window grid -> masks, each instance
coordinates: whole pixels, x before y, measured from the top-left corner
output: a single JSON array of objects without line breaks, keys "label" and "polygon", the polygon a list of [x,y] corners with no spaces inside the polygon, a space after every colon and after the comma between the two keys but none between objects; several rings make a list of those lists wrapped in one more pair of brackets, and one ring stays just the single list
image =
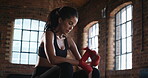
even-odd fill
[{"label": "window grid", "polygon": [[96,51],[97,53],[98,51],[98,42],[99,28],[99,24],[97,23],[95,24],[93,24],[91,28],[90,26],[88,38],[88,47],[91,49]]},{"label": "window grid", "polygon": [[[99,43],[98,45],[98,43],[99,29],[99,25],[100,24],[96,23],[94,24],[89,28],[88,35],[88,47],[93,50],[94,50],[98,53],[99,48],[98,50]],[[90,62],[91,61],[90,56],[87,61]],[[98,66],[94,67],[97,68],[98,68]]]},{"label": "window grid", "polygon": [[12,63],[19,64],[35,64],[37,59],[37,53],[39,42],[39,38],[40,40],[41,35],[43,32],[45,22],[39,21],[41,20],[25,19],[17,19],[15,20],[14,33],[13,43],[12,52]]},{"label": "window grid", "polygon": [[115,61],[116,59],[115,65],[115,69],[118,70],[131,69],[132,67],[132,5],[129,5],[125,7],[120,10],[116,15],[116,23],[115,27],[116,25],[115,31],[116,29],[115,43],[116,47],[115,52]]}]

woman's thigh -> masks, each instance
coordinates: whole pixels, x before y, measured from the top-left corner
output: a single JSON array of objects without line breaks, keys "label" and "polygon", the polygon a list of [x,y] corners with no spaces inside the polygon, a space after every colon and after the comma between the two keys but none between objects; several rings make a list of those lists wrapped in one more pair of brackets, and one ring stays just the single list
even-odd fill
[{"label": "woman's thigh", "polygon": [[59,78],[60,67],[59,66],[55,66],[50,68],[44,67],[36,67],[36,68],[32,76],[32,78],[50,78],[48,77],[55,78]]},{"label": "woman's thigh", "polygon": [[60,78],[72,78],[73,76],[73,68],[72,64],[68,63],[69,62],[66,62],[62,63],[58,64],[58,65],[60,68],[61,69],[60,74]]},{"label": "woman's thigh", "polygon": [[88,76],[86,72],[87,71],[81,70],[79,70],[75,72],[74,71],[73,78],[88,78]]},{"label": "woman's thigh", "polygon": [[100,78],[100,71],[98,69],[94,68],[93,69],[92,74],[92,78]]},{"label": "woman's thigh", "polygon": [[[79,70],[79,71],[74,72],[73,78],[88,78],[88,76],[87,72],[83,70]],[[100,78],[100,71],[98,69],[94,68],[93,69],[92,74],[92,78]]]}]

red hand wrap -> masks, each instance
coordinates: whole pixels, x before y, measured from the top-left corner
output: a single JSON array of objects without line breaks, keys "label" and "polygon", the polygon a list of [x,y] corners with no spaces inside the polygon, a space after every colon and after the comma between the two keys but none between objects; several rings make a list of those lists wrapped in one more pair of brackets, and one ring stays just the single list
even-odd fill
[{"label": "red hand wrap", "polygon": [[90,56],[89,52],[85,52],[85,54],[84,54],[79,62],[79,66],[83,68],[87,73],[89,73],[93,70],[91,66],[89,64],[88,66],[86,62],[85,62],[88,58]]},{"label": "red hand wrap", "polygon": [[[91,50],[87,47],[83,49],[87,51],[85,52],[90,54],[87,56],[90,57],[92,61],[91,64],[91,66],[97,66],[100,62],[100,56],[95,52],[97,51]],[[87,57],[87,59],[88,59],[88,58]]]},{"label": "red hand wrap", "polygon": [[97,54],[92,54],[91,59],[92,59],[91,66],[97,66],[100,62],[100,56]]},{"label": "red hand wrap", "polygon": [[81,67],[88,73],[92,72],[93,70],[91,66],[86,64],[84,61],[80,60],[79,65]]},{"label": "red hand wrap", "polygon": [[[100,56],[95,52],[97,51],[91,50],[87,47],[83,49],[86,50],[86,51],[79,62],[79,66],[83,68],[85,70],[86,70],[87,73],[89,73],[93,70],[91,66],[97,66],[98,65],[100,61]],[[89,66],[88,64],[87,66],[86,60],[90,57],[92,61]]]}]

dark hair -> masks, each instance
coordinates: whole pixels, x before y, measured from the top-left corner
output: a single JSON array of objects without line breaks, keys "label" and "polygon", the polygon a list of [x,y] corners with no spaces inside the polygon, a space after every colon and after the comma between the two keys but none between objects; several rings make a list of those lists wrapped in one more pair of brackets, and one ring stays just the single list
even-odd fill
[{"label": "dark hair", "polygon": [[78,19],[78,13],[76,9],[68,6],[66,6],[61,8],[57,8],[53,10],[52,10],[48,16],[47,21],[45,26],[44,31],[49,30],[53,30],[57,27],[59,23],[58,24],[58,19],[61,18],[63,20],[71,18],[72,16],[76,16]]}]

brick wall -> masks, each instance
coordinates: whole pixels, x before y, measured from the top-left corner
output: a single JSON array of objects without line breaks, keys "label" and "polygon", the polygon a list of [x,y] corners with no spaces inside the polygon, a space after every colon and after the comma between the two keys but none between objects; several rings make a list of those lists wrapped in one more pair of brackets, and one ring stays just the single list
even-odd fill
[{"label": "brick wall", "polygon": [[[100,25],[100,29],[99,34],[100,34],[99,39],[100,37],[99,44],[99,52],[102,58],[101,57],[101,62],[99,68],[101,72],[101,78],[139,78],[139,73],[141,69],[148,68],[148,60],[147,62],[148,56],[148,45],[147,47],[148,41],[148,25],[147,27],[148,23],[146,22],[148,19],[148,4],[147,6],[148,1],[144,0],[102,0],[91,0],[88,5],[84,6],[85,7],[80,8],[80,16],[81,14],[80,20],[78,26],[81,26],[79,30],[80,35],[78,35],[78,39],[79,39],[78,43],[82,43],[78,46],[81,47],[82,47],[83,42],[85,42],[86,41],[80,42],[83,40],[86,40],[84,39],[83,39],[83,35],[85,26],[87,26],[90,22],[94,21],[98,21]],[[132,4],[133,6],[133,38],[132,49],[133,47],[132,53],[133,51],[132,60],[133,60],[132,65],[133,68],[128,70],[123,70],[115,71],[114,68],[114,42],[113,44],[114,38],[114,27],[111,25],[114,25],[114,17],[113,15],[122,7],[129,4]],[[107,10],[106,18],[102,17],[102,9],[106,8],[104,7],[107,7],[106,12]],[[141,2],[144,1],[143,3]]]},{"label": "brick wall", "polygon": [[[46,20],[48,9],[47,3],[45,2],[34,1],[34,3],[30,2],[31,1],[26,1],[22,2],[21,0],[15,0],[10,2],[5,0],[1,0],[0,3],[0,31],[1,35],[0,51],[0,78],[6,78],[8,74],[28,74],[30,75],[33,71],[33,69],[34,65],[25,65],[13,64],[10,62],[11,58],[12,39],[13,33],[14,20],[17,18],[27,18],[38,19],[44,21]],[[40,4],[46,4],[44,5],[40,6],[42,5]]]},{"label": "brick wall", "polygon": [[[83,38],[86,33],[84,33],[84,28],[90,23],[94,21],[98,21],[100,30],[99,33],[99,52],[101,56],[101,62],[99,67],[101,75],[101,78],[139,78],[139,71],[144,68],[148,67],[148,39],[148,22],[147,24],[148,18],[148,1],[146,0],[94,0],[90,0],[87,4],[82,7],[78,8],[79,12],[79,20],[78,24],[71,33],[71,35],[74,39],[76,42],[81,53],[82,53],[81,48],[83,48],[83,45],[88,45],[83,43],[84,42],[86,43]],[[6,75],[15,73],[20,74],[31,74],[33,70],[34,65],[24,65],[10,64],[12,41],[13,26],[15,18],[29,18],[36,19],[44,21],[46,21],[47,14],[49,13],[49,9],[60,6],[67,5],[64,3],[60,3],[64,1],[59,0],[58,4],[53,1],[54,2],[50,3],[49,4],[49,0],[35,0],[37,1],[29,0],[25,0],[27,1],[21,0],[15,0],[11,1],[1,0],[0,3],[0,64],[0,78],[6,78]],[[133,56],[132,54],[133,60],[133,68],[129,70],[115,71],[114,71],[112,66],[114,61],[112,57],[114,56],[110,50],[113,51],[115,50],[109,47],[113,47],[113,43],[108,41],[112,40],[111,35],[115,35],[113,34],[109,34],[109,32],[114,32],[109,30],[114,28],[110,28],[110,21],[113,21],[111,15],[112,11],[123,4],[130,2],[131,2],[133,6],[133,45]],[[107,12],[106,17],[102,17],[102,11],[106,6],[106,10]],[[112,60],[108,60],[111,56]]]},{"label": "brick wall", "polygon": [[[68,5],[67,2],[62,1],[62,0],[57,1],[51,0],[53,1],[45,0],[15,0],[11,1],[5,0],[0,0],[0,64],[0,78],[5,78],[10,74],[28,74],[28,75],[32,74],[32,73],[34,69],[34,65],[25,65],[13,64],[9,61],[11,61],[12,52],[11,54],[12,48],[11,50],[12,46],[13,33],[14,21],[15,19],[24,18],[35,19],[43,21],[46,21],[48,13],[54,8],[59,7],[61,7],[65,5]],[[76,28],[75,28],[73,32],[71,32],[72,36],[76,34],[75,32]],[[74,37],[75,42],[76,40],[76,38],[78,37]],[[73,4],[68,4],[71,5]]]}]

